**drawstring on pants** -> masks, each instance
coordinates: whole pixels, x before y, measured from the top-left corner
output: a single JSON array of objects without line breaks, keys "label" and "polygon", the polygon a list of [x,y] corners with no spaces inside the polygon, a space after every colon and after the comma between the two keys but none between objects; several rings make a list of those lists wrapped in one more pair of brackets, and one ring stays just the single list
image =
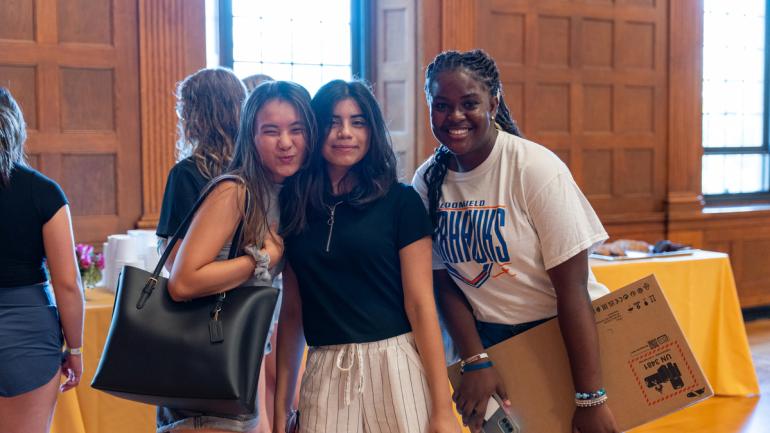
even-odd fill
[{"label": "drawstring on pants", "polygon": [[[358,362],[358,380],[359,382],[355,393],[362,394],[364,389],[363,353],[360,345],[354,343],[345,345],[339,349],[336,359],[336,368],[343,372],[348,373],[345,382],[345,405],[349,407],[351,399],[351,372],[357,360]],[[343,368],[342,362],[347,352],[347,354],[349,365]]]}]

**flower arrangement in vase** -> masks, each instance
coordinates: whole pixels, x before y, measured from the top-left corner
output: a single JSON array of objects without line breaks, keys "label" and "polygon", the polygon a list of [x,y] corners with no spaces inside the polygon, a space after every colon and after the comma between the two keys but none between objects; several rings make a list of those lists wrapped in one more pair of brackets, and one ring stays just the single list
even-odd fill
[{"label": "flower arrangement in vase", "polygon": [[101,279],[102,277],[102,271],[104,268],[104,254],[94,252],[93,246],[86,244],[76,244],[76,254],[78,262],[78,266],[84,288],[94,288]]}]

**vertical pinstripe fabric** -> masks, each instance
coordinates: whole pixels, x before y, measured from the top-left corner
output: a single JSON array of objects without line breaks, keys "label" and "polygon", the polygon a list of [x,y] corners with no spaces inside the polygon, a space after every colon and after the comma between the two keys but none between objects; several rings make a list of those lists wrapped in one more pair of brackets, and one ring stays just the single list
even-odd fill
[{"label": "vertical pinstripe fabric", "polygon": [[[359,344],[357,349],[351,345],[339,345],[312,347],[308,353],[307,367],[302,379],[299,405],[300,433],[419,433],[428,430],[430,399],[424,371],[411,333],[375,342]],[[363,352],[362,363],[357,358],[349,371],[343,371],[337,362],[338,355],[359,349]],[[346,405],[345,396],[348,391],[350,404]],[[345,368],[349,364],[345,356]],[[347,380],[351,384],[346,387]]]}]

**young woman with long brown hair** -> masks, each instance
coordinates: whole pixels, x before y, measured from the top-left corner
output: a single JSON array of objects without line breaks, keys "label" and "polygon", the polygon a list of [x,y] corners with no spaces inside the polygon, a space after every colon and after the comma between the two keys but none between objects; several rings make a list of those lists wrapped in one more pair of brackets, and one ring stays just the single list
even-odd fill
[{"label": "young woman with long brown hair", "polygon": [[[212,189],[195,216],[183,241],[172,269],[168,290],[173,299],[180,301],[220,293],[245,284],[255,286],[272,285],[273,280],[282,267],[283,243],[275,229],[279,221],[278,194],[285,180],[293,175],[305,164],[307,152],[312,148],[316,135],[316,129],[308,92],[298,84],[282,81],[262,83],[249,96],[243,109],[233,160],[225,175],[213,180],[208,187]],[[257,426],[260,413],[232,417],[159,407],[157,420],[159,433],[169,431],[181,432],[203,428],[211,432],[231,431],[246,432]],[[228,260],[230,244],[239,223],[243,224],[242,236],[238,248],[246,253]]]}]

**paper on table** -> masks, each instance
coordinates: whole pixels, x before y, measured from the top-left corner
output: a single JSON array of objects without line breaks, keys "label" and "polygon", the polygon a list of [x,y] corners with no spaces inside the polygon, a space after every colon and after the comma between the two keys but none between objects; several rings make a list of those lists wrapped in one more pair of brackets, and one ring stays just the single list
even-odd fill
[{"label": "paper on table", "polygon": [[684,250],[658,253],[649,253],[627,250],[625,256],[611,256],[592,253],[589,258],[607,261],[620,261],[635,260],[653,258],[676,256],[692,255],[697,250],[693,249],[682,249]]}]

